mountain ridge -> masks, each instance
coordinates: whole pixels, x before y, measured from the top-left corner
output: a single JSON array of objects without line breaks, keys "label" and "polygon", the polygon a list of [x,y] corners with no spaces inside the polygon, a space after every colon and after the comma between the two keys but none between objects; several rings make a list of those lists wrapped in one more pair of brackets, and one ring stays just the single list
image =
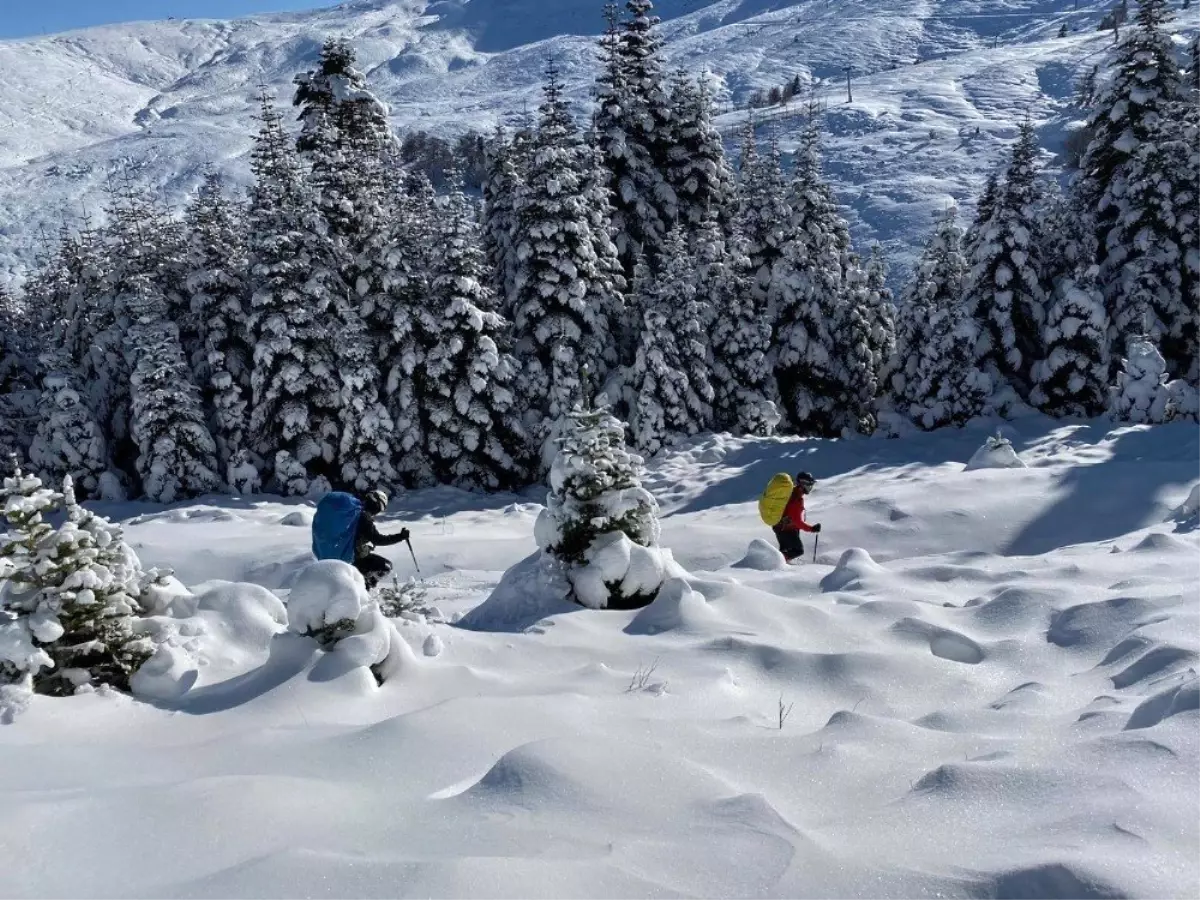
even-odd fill
[{"label": "mountain ridge", "polygon": [[[595,40],[603,27],[602,6],[594,0],[564,0],[549,10],[534,0],[356,0],[339,6],[229,20],[184,20],[104,26],[44,37],[0,41],[0,70],[12,79],[0,96],[0,281],[32,259],[38,231],[54,231],[63,219],[102,215],[104,181],[119,167],[178,207],[211,165],[245,185],[257,86],[263,82],[287,105],[293,75],[312,66],[324,36],[346,36],[355,47],[371,88],[391,109],[393,127],[449,134],[472,127],[483,131],[536,106],[541,70],[553,55],[578,113],[585,115],[596,64]],[[1061,0],[898,0],[892,4],[872,0],[665,0],[657,6],[671,63],[716,75],[721,103],[743,102],[749,93],[799,77],[806,88],[828,100],[826,164],[859,241],[881,240],[901,268],[912,259],[928,229],[928,214],[970,199],[1009,143],[1016,123],[1026,112],[1039,124],[1044,143],[1054,149],[1071,114],[1068,102],[1074,79],[1112,43],[1111,32],[1095,31],[1108,2]],[[853,66],[854,103],[844,103],[843,65]],[[744,112],[722,118],[731,131]],[[793,135],[785,129],[779,140],[789,150]],[[1078,29],[1057,38],[1062,21]]]}]

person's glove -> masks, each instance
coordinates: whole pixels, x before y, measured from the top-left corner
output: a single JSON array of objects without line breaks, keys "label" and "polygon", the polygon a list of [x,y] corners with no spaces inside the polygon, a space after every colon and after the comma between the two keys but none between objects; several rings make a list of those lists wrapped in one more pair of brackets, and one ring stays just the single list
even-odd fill
[{"label": "person's glove", "polygon": [[821,523],[813,524],[813,532],[819,534],[822,529]]},{"label": "person's glove", "polygon": [[409,530],[407,528],[403,528],[400,533],[400,542],[406,542],[409,540],[410,534]]}]

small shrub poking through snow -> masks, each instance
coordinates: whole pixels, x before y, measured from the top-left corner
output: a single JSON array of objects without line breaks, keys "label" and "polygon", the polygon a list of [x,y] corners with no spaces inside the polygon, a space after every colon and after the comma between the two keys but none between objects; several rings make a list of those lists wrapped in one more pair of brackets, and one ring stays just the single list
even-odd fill
[{"label": "small shrub poking through snow", "polygon": [[323,649],[339,656],[352,667],[367,667],[381,685],[387,673],[413,654],[375,601],[369,595],[362,576],[354,567],[338,560],[323,560],[311,564],[302,570],[291,590],[288,600],[288,627],[291,632],[314,638]]},{"label": "small shrub poking through snow", "polygon": [[376,588],[375,593],[381,610],[387,618],[396,618],[408,613],[430,618],[434,611],[428,604],[428,588],[422,583],[411,577],[402,584],[394,577],[391,585]]},{"label": "small shrub poking through snow", "polygon": [[1174,417],[1172,394],[1178,392],[1167,380],[1165,360],[1150,338],[1130,339],[1126,356],[1123,360],[1117,383],[1111,390],[1110,413],[1115,420],[1137,424],[1161,424]]},{"label": "small shrub poking through snow", "polygon": [[[158,572],[145,573],[117,526],[77,505],[69,476],[61,493],[46,490],[38,478],[17,472],[0,489],[8,532],[0,537],[0,681],[41,693],[64,697],[88,686],[106,685],[128,691],[131,676],[152,654],[151,642],[135,628],[135,617],[142,611],[144,594],[162,579]],[[43,515],[65,509],[65,519],[56,530],[46,522]]]},{"label": "small shrub poking through snow", "polygon": [[323,647],[331,647],[340,639],[353,633],[358,619],[372,603],[367,591],[363,577],[355,568],[339,560],[322,560],[309,565],[301,571],[291,589],[287,604],[290,631],[315,638]]},{"label": "small shrub poking through snow", "polygon": [[990,468],[1027,468],[1026,464],[1015,452],[1010,441],[997,433],[994,437],[989,437],[970,459],[965,467],[967,471]]},{"label": "small shrub poking through snow", "polygon": [[665,575],[678,571],[669,553],[656,547],[660,532],[656,501],[640,484],[642,459],[626,450],[624,426],[604,408],[584,410],[578,407],[566,417],[558,453],[551,468],[548,504],[538,519],[535,534],[539,548],[562,567],[571,586],[573,600],[591,608],[635,608],[653,601]]}]

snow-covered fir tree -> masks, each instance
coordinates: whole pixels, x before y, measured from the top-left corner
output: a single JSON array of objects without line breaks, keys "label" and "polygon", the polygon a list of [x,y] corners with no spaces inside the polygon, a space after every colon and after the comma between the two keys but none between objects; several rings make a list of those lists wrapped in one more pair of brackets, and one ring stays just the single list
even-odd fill
[{"label": "snow-covered fir tree", "polygon": [[535,441],[543,440],[551,424],[584,400],[586,378],[594,390],[616,359],[611,315],[621,308],[620,285],[614,279],[612,270],[597,254],[597,247],[609,245],[605,237],[593,233],[587,193],[594,174],[592,151],[583,141],[571,117],[553,66],[548,73],[538,127],[532,142],[525,187],[518,210],[516,245],[520,265],[517,276],[513,326],[516,358],[523,362],[522,387],[530,410]]},{"label": "snow-covered fir tree", "polygon": [[773,267],[782,255],[783,236],[791,216],[787,185],[783,174],[778,143],[773,134],[767,145],[765,153],[759,151],[753,122],[748,122],[743,135],[740,165],[739,195],[736,227],[744,239],[752,274],[752,285],[759,300],[765,302]]},{"label": "snow-covered fir tree", "polygon": [[261,124],[252,157],[255,179],[249,212],[250,304],[247,325],[248,341],[254,349],[249,426],[253,450],[269,463],[275,463],[276,488],[286,494],[303,494],[324,489],[332,475],[340,443],[341,383],[330,324],[336,304],[346,289],[337,275],[333,251],[311,197],[304,188],[280,116],[266,91],[261,96]]},{"label": "snow-covered fir tree", "polygon": [[322,139],[321,131],[328,126],[334,130],[337,143],[347,147],[354,142],[380,148],[391,144],[386,107],[367,89],[365,75],[355,67],[356,54],[348,42],[340,38],[329,38],[323,45],[318,69],[295,76],[296,89],[292,104],[300,109],[301,132],[297,141],[297,150],[303,154],[311,153]]},{"label": "snow-covered fir tree", "polygon": [[[17,471],[2,487],[4,515],[10,530],[0,537],[0,644],[6,648],[0,663],[0,680],[24,683],[39,693],[62,696],[103,685],[128,691],[130,677],[151,654],[150,641],[135,631],[134,618],[141,610],[141,598],[149,578],[121,536],[120,529],[77,505],[70,479],[65,479],[63,494],[45,490],[40,480]],[[65,506],[65,521],[56,529],[46,524],[45,514]]]},{"label": "snow-covered fir tree", "polygon": [[1029,396],[1032,364],[1042,356],[1042,332],[1046,309],[1046,275],[1039,229],[1037,167],[1038,146],[1033,125],[1027,119],[1021,126],[991,218],[981,227],[966,287],[966,301],[981,332],[976,354],[997,385],[1007,384],[1023,399]]},{"label": "snow-covered fir tree", "polygon": [[7,460],[25,441],[18,424],[19,393],[30,387],[36,374],[32,359],[34,351],[34,339],[32,317],[26,305],[20,302],[4,285],[0,283],[0,460]]},{"label": "snow-covered fir tree", "polygon": [[1115,384],[1110,390],[1109,413],[1115,420],[1135,424],[1160,424],[1174,418],[1173,391],[1168,379],[1165,361],[1150,337],[1142,335],[1129,340],[1125,357],[1120,360],[1120,369]]},{"label": "snow-covered fir tree", "polygon": [[635,289],[644,324],[630,380],[636,399],[631,410],[630,428],[635,446],[642,452],[653,454],[682,438],[711,428],[713,391],[704,328],[704,313],[698,297],[693,264],[681,229],[675,227],[669,235],[663,249],[662,272],[656,276],[645,262],[639,263],[635,277]]},{"label": "snow-covered fir tree", "polygon": [[896,341],[896,308],[892,291],[888,285],[889,267],[880,245],[876,242],[871,249],[871,255],[866,264],[864,288],[862,299],[867,315],[870,328],[868,340],[871,354],[871,370],[877,375],[879,396],[886,394],[888,389],[885,378],[889,360],[894,356]]},{"label": "snow-covered fir tree", "polygon": [[609,26],[600,43],[601,69],[596,82],[597,106],[593,122],[598,147],[610,176],[615,241],[626,276],[631,276],[636,257],[640,254],[655,256],[676,213],[676,200],[665,176],[667,127],[670,121],[670,111],[661,58],[661,42],[650,0],[627,0],[627,19],[620,21],[615,3],[605,7]]},{"label": "snow-covered fir tree", "polygon": [[484,249],[490,281],[494,285],[499,302],[498,310],[507,317],[511,316],[511,305],[516,292],[516,281],[519,265],[516,253],[515,237],[517,222],[516,212],[523,181],[530,135],[522,129],[511,138],[498,128],[487,146],[486,176],[482,186],[483,202],[482,232]]},{"label": "snow-covered fir tree", "polygon": [[131,435],[138,449],[136,469],[144,495],[153,502],[170,503],[216,491],[221,483],[215,443],[205,421],[198,389],[194,386],[174,322],[170,322],[166,300],[149,279],[131,286],[130,293],[117,299],[123,314],[130,321],[128,355],[131,374]]},{"label": "snow-covered fir tree", "polygon": [[1046,318],[1044,334],[1045,353],[1032,369],[1034,385],[1029,402],[1051,415],[1089,417],[1101,414],[1108,405],[1109,358],[1108,353],[1108,327],[1102,297],[1096,285],[1097,266],[1090,267],[1056,278]]},{"label": "snow-covered fir tree", "polygon": [[70,476],[84,498],[120,499],[105,496],[112,483],[105,476],[109,474],[109,458],[104,434],[78,388],[78,377],[72,363],[63,351],[47,351],[43,364],[45,372],[39,404],[37,433],[30,450],[30,463],[40,477],[52,482]]},{"label": "snow-covered fir tree", "polygon": [[967,267],[962,250],[963,231],[957,224],[954,209],[947,211],[927,244],[910,283],[906,287],[899,304],[897,338],[890,385],[900,410],[926,430],[951,424],[961,425],[981,412],[990,392],[990,383],[974,363],[975,329],[961,298]]},{"label": "snow-covered fir tree", "polygon": [[782,403],[792,429],[800,432],[836,435],[846,428],[867,431],[873,430],[873,407],[879,372],[872,372],[867,314],[859,298],[850,296],[854,285],[866,279],[850,252],[850,236],[831,189],[820,172],[819,131],[814,115],[807,122],[796,157],[795,174],[789,192],[790,219],[786,223],[780,257],[773,264],[767,288],[768,316],[775,321],[775,374]]},{"label": "snow-covered fir tree", "polygon": [[[1109,195],[1118,208],[1116,219],[1107,237],[1107,249],[1100,277],[1107,289],[1108,305],[1113,317],[1113,336],[1116,341],[1143,328],[1146,317],[1172,375],[1185,376],[1194,368],[1197,350],[1197,327],[1200,317],[1195,301],[1196,246],[1184,242],[1195,238],[1196,228],[1185,225],[1196,220],[1200,199],[1189,158],[1196,154],[1195,133],[1185,134],[1185,118],[1169,116],[1159,122],[1117,173]],[[1173,114],[1179,107],[1167,107]]]},{"label": "snow-covered fir tree", "polygon": [[515,394],[517,368],[511,356],[502,350],[505,321],[496,311],[496,297],[484,282],[485,268],[478,227],[472,216],[469,202],[458,183],[453,183],[436,251],[428,306],[434,340],[424,361],[429,390],[425,399],[428,424],[428,450],[439,480],[469,489],[493,490],[520,486],[526,482],[529,441],[521,422]]},{"label": "snow-covered fir tree", "polygon": [[227,481],[229,466],[246,446],[247,409],[250,391],[250,371],[253,352],[247,341],[247,285],[248,271],[244,211],[240,204],[225,196],[219,175],[208,173],[187,212],[188,251],[186,284],[190,294],[191,310],[199,329],[202,351],[191,365],[217,448],[221,472]]},{"label": "snow-covered fir tree", "polygon": [[430,255],[435,243],[435,211],[432,185],[419,173],[406,181],[404,192],[388,225],[386,242],[382,247],[378,263],[381,273],[381,293],[374,299],[376,319],[390,321],[390,335],[382,344],[380,364],[385,386],[383,394],[393,426],[393,465],[406,484],[414,487],[434,484],[435,477],[427,449],[425,409],[426,383],[425,359],[433,341],[433,319],[428,310]]},{"label": "snow-covered fir tree", "polygon": [[396,474],[392,464],[394,425],[380,392],[381,383],[378,349],[354,304],[352,291],[334,302],[334,316],[329,324],[333,331],[333,347],[341,389],[338,408],[340,437],[338,455],[339,483],[361,493],[395,484]]},{"label": "snow-covered fir tree", "polygon": [[671,76],[671,119],[672,137],[668,152],[666,178],[677,199],[677,221],[686,228],[690,239],[710,216],[714,216],[726,228],[736,210],[736,181],[725,154],[723,140],[713,121],[714,115],[713,103],[706,77],[695,79],[680,71]]},{"label": "snow-covered fir tree", "polygon": [[1139,5],[1136,24],[1117,48],[1109,81],[1103,87],[1087,123],[1092,137],[1080,163],[1081,177],[1079,186],[1087,205],[1092,211],[1097,232],[1099,261],[1103,263],[1107,252],[1108,232],[1114,225],[1118,210],[1110,193],[1119,170],[1145,140],[1150,139],[1157,124],[1167,112],[1166,108],[1179,97],[1181,87],[1179,69],[1169,35],[1162,27],[1172,16],[1168,0],[1143,0]]},{"label": "snow-covered fir tree", "polygon": [[29,357],[32,349],[30,345],[30,318],[28,310],[5,285],[0,284],[0,394],[5,394],[26,381],[31,371]]},{"label": "snow-covered fir tree", "polygon": [[[550,471],[550,491],[535,532],[540,549],[562,566],[579,602],[596,607],[643,605],[653,599],[659,585],[655,584],[644,594],[641,584],[626,592],[623,579],[635,548],[656,548],[660,534],[656,500],[641,486],[642,460],[626,449],[623,424],[603,408],[577,408],[566,415],[560,446]],[[610,567],[621,570],[613,581],[596,584],[583,573],[595,562],[598,569],[608,569],[597,556],[596,550],[624,551],[623,566]]]},{"label": "snow-covered fir tree", "polygon": [[718,220],[711,215],[702,225],[695,241],[697,289],[700,296],[708,298],[712,308],[710,352],[714,393],[714,424],[717,429],[745,435],[771,436],[781,418],[773,398],[773,380],[769,360],[771,328],[763,307],[752,289],[750,261],[744,250],[744,240],[737,232],[727,241]]}]

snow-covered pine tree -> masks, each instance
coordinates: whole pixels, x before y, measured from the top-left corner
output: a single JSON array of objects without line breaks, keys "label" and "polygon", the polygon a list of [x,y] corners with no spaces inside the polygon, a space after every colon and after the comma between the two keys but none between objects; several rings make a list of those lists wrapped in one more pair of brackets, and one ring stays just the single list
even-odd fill
[{"label": "snow-covered pine tree", "polygon": [[511,315],[512,300],[515,296],[517,274],[519,266],[514,238],[517,221],[516,212],[524,176],[529,135],[521,130],[511,139],[499,127],[487,145],[485,180],[482,187],[483,199],[482,231],[485,256],[489,273],[489,282],[494,285],[499,302],[498,311],[507,318]]},{"label": "snow-covered pine tree", "polygon": [[[9,534],[0,537],[0,569],[6,577],[0,595],[0,608],[9,618],[0,627],[6,634],[0,643],[20,650],[0,663],[0,680],[25,681],[35,692],[57,696],[71,695],[84,687],[108,686],[128,691],[130,676],[150,657],[151,645],[134,627],[134,618],[141,610],[141,598],[149,578],[123,539],[119,528],[78,506],[70,478],[65,479],[62,494],[45,490],[39,480],[18,472],[5,481],[2,493]],[[66,520],[55,530],[45,522],[43,515],[65,506]]]},{"label": "snow-covered pine tree", "polygon": [[963,252],[969,267],[983,239],[984,230],[994,215],[1001,190],[1001,170],[993,170],[988,174],[982,191],[976,202],[974,218],[967,229],[962,241]]},{"label": "snow-covered pine tree", "polygon": [[221,483],[215,443],[205,421],[198,390],[193,383],[175,325],[170,321],[166,301],[155,285],[148,280],[130,285],[130,293],[117,298],[121,313],[129,322],[128,364],[131,373],[131,435],[138,448],[136,468],[144,495],[153,502],[170,503],[216,491]]},{"label": "snow-covered pine tree", "polygon": [[533,139],[525,185],[518,211],[516,243],[520,266],[517,277],[513,328],[516,358],[523,362],[522,389],[531,415],[533,440],[543,442],[551,425],[584,400],[585,378],[594,386],[602,383],[609,366],[616,360],[611,312],[621,308],[618,285],[596,249],[607,242],[592,231],[592,211],[588,209],[587,189],[593,182],[592,151],[582,140],[570,115],[555,68],[549,67],[538,127]]},{"label": "snow-covered pine tree", "polygon": [[1120,360],[1120,368],[1115,385],[1111,388],[1109,411],[1114,420],[1136,424],[1161,424],[1174,418],[1173,392],[1168,380],[1165,361],[1149,336],[1142,335],[1129,340],[1125,357]]},{"label": "snow-covered pine tree", "polygon": [[610,177],[614,238],[626,277],[630,277],[638,254],[656,253],[672,220],[674,201],[661,166],[658,128],[669,121],[661,64],[661,41],[656,32],[657,19],[649,16],[650,0],[628,0],[630,19],[621,24],[615,3],[604,7],[609,27],[600,42],[601,69],[596,82],[597,106],[593,121],[597,144]]},{"label": "snow-covered pine tree", "polygon": [[390,321],[390,333],[381,346],[380,364],[385,386],[383,394],[393,426],[393,467],[409,486],[430,486],[436,481],[427,448],[425,409],[426,382],[425,359],[433,342],[432,319],[428,312],[430,254],[434,248],[435,213],[432,186],[423,175],[417,174],[406,180],[403,193],[385,232],[386,238],[377,261],[381,274],[381,293],[375,297],[373,315],[377,321]]},{"label": "snow-covered pine tree", "polygon": [[[645,576],[634,578],[639,583],[626,589],[626,575],[632,575],[631,555],[653,556],[660,535],[657,502],[641,485],[642,459],[626,450],[624,425],[605,409],[577,408],[565,415],[563,436],[550,472],[550,493],[535,530],[539,548],[562,566],[578,602],[586,606],[616,608],[646,605],[657,593],[659,584],[647,585]],[[656,556],[651,566],[662,574],[662,560]],[[623,559],[600,558],[619,555],[623,549]],[[609,574],[611,579],[588,577]],[[584,574],[592,565],[597,570]]]},{"label": "snow-covered pine tree", "polygon": [[1194,224],[1200,207],[1194,164],[1196,128],[1188,129],[1181,105],[1167,105],[1166,116],[1146,129],[1143,141],[1116,172],[1108,196],[1118,215],[1107,235],[1107,248],[1100,277],[1107,294],[1115,341],[1141,331],[1148,316],[1149,332],[1160,348],[1172,376],[1186,377],[1195,365],[1200,311],[1196,304],[1195,273],[1198,251],[1194,242],[1197,230]]},{"label": "snow-covered pine tree", "polygon": [[336,473],[335,462],[340,442],[341,384],[331,328],[335,305],[346,290],[336,271],[333,251],[310,195],[304,188],[279,114],[265,89],[260,96],[261,124],[252,157],[255,179],[249,212],[250,304],[247,329],[253,352],[249,430],[253,450],[286,471],[275,471],[276,486],[287,495],[319,492]]},{"label": "snow-covered pine tree", "polygon": [[523,487],[528,477],[529,441],[521,423],[515,397],[516,364],[501,347],[506,323],[495,310],[496,297],[483,281],[485,269],[478,227],[472,216],[470,203],[454,175],[441,235],[436,246],[429,305],[434,342],[426,356],[428,448],[438,479],[466,489],[491,490]]},{"label": "snow-covered pine tree", "polygon": [[767,288],[768,316],[775,321],[775,374],[782,403],[792,430],[834,436],[846,428],[869,431],[874,427],[873,400],[878,374],[870,375],[869,328],[862,304],[850,296],[854,284],[866,281],[850,251],[850,236],[831,189],[820,172],[819,131],[815,114],[808,118],[796,156],[795,174],[789,192],[790,220],[786,223],[781,254],[772,267]]},{"label": "snow-covered pine tree", "polygon": [[44,376],[39,404],[37,433],[30,450],[30,461],[33,469],[42,478],[52,482],[70,476],[86,498],[119,499],[105,496],[111,489],[108,454],[103,432],[78,389],[78,376],[64,351],[46,351],[43,362]]},{"label": "snow-covered pine tree", "polygon": [[1178,243],[1184,250],[1181,284],[1181,292],[1185,305],[1192,313],[1191,322],[1181,321],[1180,335],[1183,339],[1177,356],[1176,369],[1189,386],[1194,399],[1200,392],[1200,280],[1200,36],[1194,36],[1190,46],[1189,61],[1184,80],[1185,92],[1176,112],[1180,122],[1179,128],[1182,140],[1173,142],[1172,147],[1183,155],[1175,171],[1185,185],[1187,196],[1176,195],[1178,216],[1175,223]]},{"label": "snow-covered pine tree", "polygon": [[723,140],[713,121],[714,111],[706,76],[695,79],[678,70],[671,79],[672,127],[673,131],[665,178],[676,196],[678,207],[678,221],[687,229],[689,240],[710,216],[715,216],[723,228],[728,228],[735,212],[736,196],[736,181],[725,154]]},{"label": "snow-covered pine tree", "polygon": [[954,209],[947,211],[927,244],[915,272],[900,301],[896,348],[890,384],[900,410],[927,431],[950,424],[961,425],[981,412],[990,392],[990,384],[974,363],[975,331],[961,296],[968,267],[962,251],[963,230],[957,224]]},{"label": "snow-covered pine tree", "polygon": [[328,38],[323,45],[318,68],[294,77],[296,88],[292,104],[300,109],[301,132],[295,146],[300,154],[311,153],[322,139],[320,133],[327,125],[333,128],[338,145],[348,146],[353,142],[372,146],[376,151],[391,144],[386,108],[366,87],[365,75],[355,67],[356,53],[344,38]]},{"label": "snow-covered pine tree", "polygon": [[771,436],[781,416],[773,399],[773,379],[768,357],[771,344],[771,327],[752,289],[750,263],[744,249],[744,240],[736,231],[727,242],[718,220],[711,215],[702,225],[695,241],[697,289],[700,296],[708,298],[712,308],[710,352],[714,393],[714,427],[741,435]]},{"label": "snow-covered pine tree", "polygon": [[192,313],[200,332],[201,352],[191,365],[217,448],[221,472],[230,484],[229,466],[246,446],[247,409],[250,391],[250,369],[253,352],[247,341],[247,292],[248,262],[246,252],[245,209],[224,194],[220,175],[208,172],[186,214],[189,241],[186,280]]},{"label": "snow-covered pine tree", "polygon": [[1043,355],[1042,330],[1045,320],[1047,289],[1037,205],[1040,197],[1037,167],[1038,146],[1033,124],[1027,120],[1022,123],[991,218],[981,228],[966,287],[966,301],[981,334],[977,352],[981,365],[992,374],[995,385],[1008,384],[1023,400],[1029,397],[1032,364]]},{"label": "snow-covered pine tree", "polygon": [[1080,163],[1081,175],[1078,185],[1086,206],[1092,210],[1097,231],[1099,261],[1103,264],[1107,253],[1108,231],[1113,227],[1118,212],[1109,193],[1119,170],[1142,142],[1150,138],[1152,130],[1180,94],[1180,75],[1169,33],[1162,27],[1173,17],[1168,0],[1144,0],[1139,5],[1135,27],[1129,30],[1116,51],[1110,80],[1103,87],[1087,123],[1093,137]]},{"label": "snow-covered pine tree", "polygon": [[887,393],[886,374],[889,362],[895,353],[896,335],[896,309],[893,294],[887,283],[889,270],[887,261],[879,244],[874,242],[871,249],[871,255],[865,266],[865,292],[863,299],[870,326],[869,339],[872,371],[876,372],[878,397]]},{"label": "snow-covered pine tree", "polygon": [[0,283],[0,394],[6,394],[28,381],[32,368],[29,358],[31,350],[30,341],[32,326],[28,310],[4,284]]},{"label": "snow-covered pine tree", "polygon": [[1030,396],[1031,403],[1051,415],[1089,417],[1101,414],[1108,405],[1109,360],[1108,355],[1108,329],[1102,297],[1096,285],[1097,267],[1091,266],[1072,274],[1066,274],[1056,279],[1047,315],[1044,334],[1045,356],[1035,363],[1032,372],[1034,386]]},{"label": "snow-covered pine tree", "polygon": [[653,454],[679,439],[711,428],[713,391],[703,320],[702,304],[698,301],[693,260],[688,251],[682,229],[675,227],[669,234],[663,249],[661,273],[656,277],[645,262],[639,264],[635,280],[638,308],[642,311],[644,324],[631,377],[636,397],[630,423],[634,444],[642,452]]},{"label": "snow-covered pine tree", "polygon": [[782,170],[778,143],[773,133],[764,154],[759,152],[753,123],[748,121],[743,137],[741,156],[737,229],[744,239],[752,274],[752,285],[758,299],[770,315],[765,303],[773,267],[782,255],[783,237],[792,213],[788,201],[789,194]]}]

